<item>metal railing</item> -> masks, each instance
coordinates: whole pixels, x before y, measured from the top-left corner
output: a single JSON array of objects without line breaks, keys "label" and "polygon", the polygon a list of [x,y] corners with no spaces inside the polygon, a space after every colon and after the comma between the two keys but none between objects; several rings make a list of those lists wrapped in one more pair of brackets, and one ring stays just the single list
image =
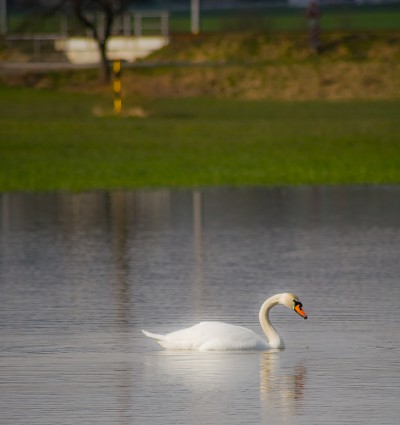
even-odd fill
[{"label": "metal railing", "polygon": [[[45,54],[48,60],[63,60],[63,56],[60,52],[56,52],[54,48],[54,42],[59,39],[63,38],[63,36],[59,34],[9,34],[5,39],[6,45],[11,52],[14,47],[18,49],[20,54],[17,56],[29,57],[29,60],[40,61]],[[12,54],[10,59],[13,59]]]},{"label": "metal railing", "polygon": [[[60,15],[57,32],[49,33],[42,33],[30,32],[28,33],[10,32],[4,35],[4,40],[10,51],[14,49],[20,50],[23,54],[22,56],[28,56],[30,60],[38,61],[45,56],[55,60],[63,60],[63,54],[54,50],[54,41],[73,36],[77,36],[84,35],[92,38],[93,34],[89,30],[85,30],[79,23],[76,17],[64,14]],[[139,37],[151,35],[156,35],[164,37],[168,37],[169,33],[169,13],[165,11],[143,11],[139,12],[125,13],[115,19],[111,35],[134,36]],[[99,14],[90,16],[96,24],[100,37],[104,34],[104,17]]]}]

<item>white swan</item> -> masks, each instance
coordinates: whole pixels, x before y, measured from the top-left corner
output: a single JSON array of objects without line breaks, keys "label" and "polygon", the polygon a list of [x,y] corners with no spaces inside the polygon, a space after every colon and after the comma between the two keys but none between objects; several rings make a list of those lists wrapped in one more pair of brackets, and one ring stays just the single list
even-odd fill
[{"label": "white swan", "polygon": [[145,335],[156,340],[160,345],[166,349],[173,350],[197,350],[202,351],[245,350],[263,350],[271,348],[284,348],[284,342],[278,333],[271,324],[269,318],[269,312],[272,307],[281,304],[293,310],[306,320],[308,315],[302,310],[302,305],[297,296],[289,293],[281,293],[273,296],[267,299],[262,305],[259,314],[259,320],[262,328],[268,340],[268,342],[249,329],[235,325],[218,322],[201,322],[191,327],[176,331],[165,335],[156,334],[141,330]]}]

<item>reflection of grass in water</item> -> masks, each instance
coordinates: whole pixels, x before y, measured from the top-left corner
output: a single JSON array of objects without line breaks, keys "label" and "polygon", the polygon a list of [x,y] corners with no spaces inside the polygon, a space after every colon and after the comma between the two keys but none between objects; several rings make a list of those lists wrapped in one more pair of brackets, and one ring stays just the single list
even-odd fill
[{"label": "reflection of grass in water", "polygon": [[112,109],[112,102],[93,95],[69,94],[24,89],[0,88],[0,190],[42,190],[65,189],[72,190],[172,186],[362,183],[400,183],[400,126],[398,122],[400,101],[352,102],[281,102],[193,99],[145,101],[141,107],[149,115],[140,119],[132,116],[94,116],[92,110],[99,103],[101,110]]}]

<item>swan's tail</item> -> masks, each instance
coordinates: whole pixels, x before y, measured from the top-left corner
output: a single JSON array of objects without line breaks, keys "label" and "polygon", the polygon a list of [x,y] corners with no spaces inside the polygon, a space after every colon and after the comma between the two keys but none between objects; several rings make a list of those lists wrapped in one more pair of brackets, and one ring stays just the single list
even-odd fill
[{"label": "swan's tail", "polygon": [[154,339],[158,341],[162,341],[165,340],[165,335],[151,333],[147,331],[143,330],[142,329],[142,333],[148,337]]}]

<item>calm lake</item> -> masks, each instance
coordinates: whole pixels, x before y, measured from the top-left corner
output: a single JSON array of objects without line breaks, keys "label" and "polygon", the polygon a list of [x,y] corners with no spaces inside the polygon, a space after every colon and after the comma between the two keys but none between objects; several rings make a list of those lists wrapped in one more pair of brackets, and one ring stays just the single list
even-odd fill
[{"label": "calm lake", "polygon": [[[97,424],[140,425],[333,424],[394,425],[400,422],[400,186],[357,187],[311,187],[255,189],[207,189],[203,190],[28,194],[0,194],[0,423],[4,425],[76,425]],[[141,329],[161,333],[190,326],[202,320],[217,320],[245,326],[262,335],[258,320],[259,307],[266,298],[282,291],[298,294],[309,317],[307,321],[280,305],[271,311],[271,320],[286,341],[286,350],[258,352],[168,352],[142,334]]]}]

